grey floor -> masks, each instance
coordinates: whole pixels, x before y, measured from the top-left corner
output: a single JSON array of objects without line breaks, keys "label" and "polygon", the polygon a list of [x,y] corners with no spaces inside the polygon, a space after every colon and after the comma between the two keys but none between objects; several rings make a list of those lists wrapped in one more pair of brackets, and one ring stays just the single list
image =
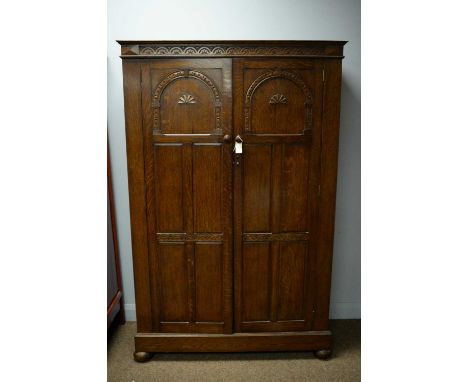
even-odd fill
[{"label": "grey floor", "polygon": [[148,363],[137,363],[133,361],[133,336],[136,330],[135,322],[129,322],[117,328],[108,342],[108,381],[113,382],[182,381],[244,381],[285,381],[343,382],[360,381],[360,320],[332,320],[331,325],[334,338],[334,353],[329,361],[321,361],[317,359],[309,352],[269,353],[201,353],[157,354]]}]

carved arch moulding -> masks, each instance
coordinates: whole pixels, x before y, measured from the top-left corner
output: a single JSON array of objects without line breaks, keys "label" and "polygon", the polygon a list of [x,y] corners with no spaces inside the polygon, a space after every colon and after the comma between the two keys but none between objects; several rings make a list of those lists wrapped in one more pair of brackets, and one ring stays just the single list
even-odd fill
[{"label": "carved arch moulding", "polygon": [[167,86],[174,81],[181,78],[192,78],[202,82],[211,90],[214,97],[215,113],[215,134],[222,134],[221,115],[222,102],[218,89],[211,79],[204,74],[200,72],[192,70],[179,70],[172,73],[163,78],[154,91],[152,98],[152,106],[154,110],[153,123],[153,134],[158,134],[162,133],[160,123],[160,99],[162,94]]},{"label": "carved arch moulding", "polygon": [[[264,83],[272,79],[279,78],[288,80],[292,82],[300,88],[304,94],[305,98],[305,116],[304,131],[311,130],[312,120],[312,91],[308,85],[303,81],[301,77],[294,73],[283,70],[272,70],[262,74],[254,80],[247,91],[244,104],[245,124],[245,132],[251,132],[251,104],[253,95],[258,88]],[[277,95],[280,96],[285,96],[281,95]]]}]

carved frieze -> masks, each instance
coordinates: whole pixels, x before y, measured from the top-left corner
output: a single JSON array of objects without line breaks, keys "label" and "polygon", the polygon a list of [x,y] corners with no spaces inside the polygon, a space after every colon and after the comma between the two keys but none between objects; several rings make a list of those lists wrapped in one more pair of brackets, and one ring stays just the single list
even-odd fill
[{"label": "carved frieze", "polygon": [[204,241],[214,241],[216,242],[223,241],[223,233],[157,233],[157,241],[183,241],[187,242],[187,241],[191,242]]},{"label": "carved frieze", "polygon": [[310,237],[308,232],[286,232],[282,233],[243,233],[243,240],[246,241],[262,242],[267,241],[304,241],[309,240]]},{"label": "carved frieze", "polygon": [[325,53],[325,46],[305,47],[283,47],[279,46],[275,47],[263,46],[230,46],[226,45],[212,46],[198,46],[176,45],[159,45],[139,45],[139,55],[162,56],[246,56],[298,56],[319,55]]}]

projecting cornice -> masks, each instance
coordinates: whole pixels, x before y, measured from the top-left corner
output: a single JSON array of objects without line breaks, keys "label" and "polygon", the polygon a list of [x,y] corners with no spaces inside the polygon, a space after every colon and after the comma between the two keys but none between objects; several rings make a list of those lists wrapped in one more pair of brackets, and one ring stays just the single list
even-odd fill
[{"label": "projecting cornice", "polygon": [[121,58],[148,58],[171,57],[268,57],[272,56],[279,57],[312,57],[335,58],[343,58],[343,47],[347,41],[117,41],[121,46]]}]

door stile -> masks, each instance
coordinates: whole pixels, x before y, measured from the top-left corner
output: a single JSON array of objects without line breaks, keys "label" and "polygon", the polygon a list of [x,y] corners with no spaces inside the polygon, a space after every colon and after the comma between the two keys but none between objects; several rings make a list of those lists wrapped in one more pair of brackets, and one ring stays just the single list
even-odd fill
[{"label": "door stile", "polygon": [[[150,288],[149,292],[151,296],[155,296],[159,294],[158,282],[151,275],[159,275],[159,271],[157,253],[156,228],[155,211],[154,185],[155,179],[154,154],[152,136],[151,118],[148,117],[151,115],[151,97],[150,70],[148,63],[140,63],[140,76],[141,96],[142,118],[142,137],[144,153],[144,166],[145,170],[144,179],[146,195],[146,206],[147,230],[149,250],[148,257],[148,273]],[[151,304],[152,317],[151,318],[152,331],[159,331],[160,313],[159,304]],[[159,295],[158,300],[161,300]]]},{"label": "door stile", "polygon": [[[234,261],[233,230],[233,221],[234,217],[233,212],[233,205],[234,201],[233,192],[233,163],[232,159],[233,155],[231,142],[225,142],[222,149],[223,163],[223,181],[222,179],[223,190],[222,195],[225,196],[222,201],[224,214],[224,226],[227,227],[224,234],[222,246],[223,256],[222,262],[223,264],[223,279],[226,280],[224,285],[221,286],[223,290],[224,318],[224,334],[233,334],[234,296],[234,289],[233,265]],[[223,133],[232,137],[232,115],[229,115],[229,125]],[[230,287],[224,290],[226,284]]]},{"label": "door stile", "polygon": [[[242,234],[243,230],[242,217],[242,197],[241,199],[243,185],[242,178],[242,158],[239,158],[239,164],[237,164],[237,159],[234,153],[232,163],[234,184],[233,191],[233,230],[233,253],[234,275],[233,279],[234,293],[234,299],[233,303],[234,311],[234,332],[241,332],[242,292],[242,283],[239,276],[242,275]],[[243,78],[242,59],[232,58],[232,65],[233,71],[232,76],[233,80],[232,84],[233,94],[233,137],[242,134],[243,112]]]}]

